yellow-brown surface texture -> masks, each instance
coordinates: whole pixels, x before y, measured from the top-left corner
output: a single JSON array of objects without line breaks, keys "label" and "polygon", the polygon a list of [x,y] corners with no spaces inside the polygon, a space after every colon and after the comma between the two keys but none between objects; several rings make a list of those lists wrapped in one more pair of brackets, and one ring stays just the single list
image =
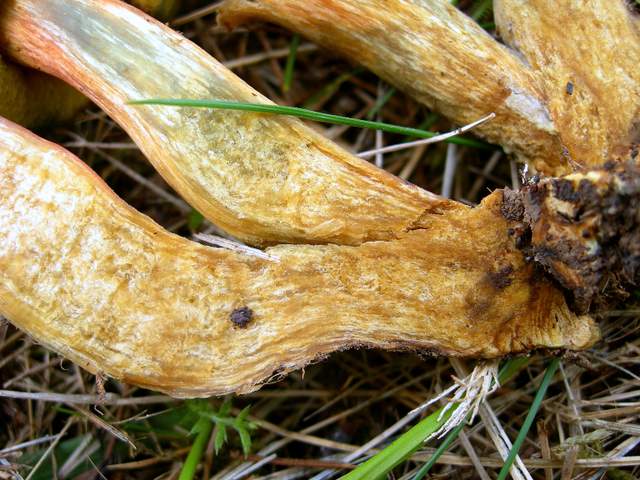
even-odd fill
[{"label": "yellow-brown surface texture", "polygon": [[459,123],[467,123],[489,111],[497,112],[496,120],[477,128],[477,133],[515,153],[547,175],[562,175],[579,166],[597,166],[626,154],[631,143],[640,141],[640,43],[636,22],[623,0],[495,0],[494,5],[499,32],[506,42],[519,52],[512,52],[493,39],[473,21],[444,0],[409,1],[405,0],[364,0],[356,2],[345,0],[225,0],[219,18],[221,23],[230,27],[255,19],[281,24],[367,67],[422,102]]},{"label": "yellow-brown surface texture", "polygon": [[499,32],[505,41],[523,54],[527,61],[536,72],[545,92],[548,107],[561,139],[569,166],[595,167],[626,155],[630,144],[640,140],[640,40],[634,28],[633,19],[624,0],[494,0],[494,8]]},{"label": "yellow-brown surface texture", "polygon": [[176,32],[120,2],[81,0],[22,1],[0,4],[0,44],[16,59],[68,81],[97,103],[126,130],[168,183],[202,214],[233,235],[253,244],[294,243],[328,243],[355,244],[370,240],[395,238],[397,234],[409,228],[425,209],[445,203],[437,197],[402,181],[343,150],[296,119],[241,112],[126,105],[127,100],[157,97],[188,98],[211,98],[258,102],[269,102],[202,50]]},{"label": "yellow-brown surface texture", "polygon": [[75,90],[59,80],[37,71],[22,68],[7,62],[0,55],[0,115],[26,126],[35,128],[47,126],[52,123],[68,121],[83,107],[87,105],[88,100]]},{"label": "yellow-brown surface texture", "polygon": [[164,20],[171,18],[175,13],[179,7],[180,3],[180,0],[128,0],[129,3],[137,7],[159,19]]},{"label": "yellow-brown surface texture", "polygon": [[[371,241],[358,246],[284,245],[268,249],[271,260],[205,247],[171,234],[120,201],[88,167],[66,151],[9,122],[0,121],[0,313],[45,344],[88,369],[177,396],[192,396],[252,391],[272,375],[297,368],[332,351],[360,345],[394,349],[419,349],[454,355],[492,357],[539,348],[585,348],[597,339],[597,329],[589,317],[571,314],[560,291],[535,275],[507,236],[505,221],[500,214],[501,191],[494,193],[477,209],[455,208],[439,215],[425,215],[415,228],[390,241]],[[231,322],[232,311],[244,307],[251,309],[253,317],[243,329]]]},{"label": "yellow-brown surface texture", "polygon": [[445,0],[408,1],[404,0],[363,0],[355,2],[350,0],[228,0],[223,5],[219,17],[220,23],[231,27],[253,19],[264,20],[281,24],[363,65],[412,96],[460,124],[469,123],[491,112],[496,112],[496,119],[473,130],[478,134],[531,162],[540,170],[550,174],[566,173],[555,127],[549,116],[542,92],[537,86],[535,75],[517,56],[495,41],[475,22]]}]

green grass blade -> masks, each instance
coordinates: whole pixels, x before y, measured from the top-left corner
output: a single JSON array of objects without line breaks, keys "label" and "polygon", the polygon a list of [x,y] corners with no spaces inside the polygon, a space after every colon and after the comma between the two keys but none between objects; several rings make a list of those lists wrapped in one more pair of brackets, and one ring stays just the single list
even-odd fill
[{"label": "green grass blade", "polygon": [[[453,406],[440,422],[436,421],[442,408],[424,419],[414,427],[405,433],[389,446],[342,478],[349,480],[366,479],[371,474],[383,475],[406,459],[421,446],[425,439],[438,429],[454,411],[457,407]],[[464,426],[466,422],[463,422],[452,430],[423,467],[418,472],[414,480],[421,479],[432,467],[457,437]],[[499,383],[503,384],[509,380],[529,362],[529,358],[520,357],[508,360],[498,374]]]},{"label": "green grass blade", "polygon": [[471,18],[477,21],[486,16],[491,11],[492,7],[492,0],[481,0],[475,4],[470,14]]},{"label": "green grass blade", "polygon": [[430,458],[420,469],[413,478],[413,480],[421,480],[430,470],[435,464],[440,457],[449,447],[458,436],[466,424],[466,420],[458,425],[452,430],[449,433]]},{"label": "green grass blade", "polygon": [[180,473],[179,480],[191,480],[194,478],[197,467],[211,435],[213,424],[208,418],[200,418],[194,428],[197,433],[195,440],[187,457]]},{"label": "green grass blade", "polygon": [[530,357],[526,357],[516,357],[506,361],[500,370],[498,376],[500,383],[503,384],[509,381],[515,376],[530,363],[531,359]]},{"label": "green grass blade", "polygon": [[295,34],[292,39],[290,46],[290,48],[285,67],[283,83],[283,92],[287,92],[290,90],[292,82],[294,69],[298,47],[299,47],[300,39],[299,35]]},{"label": "green grass blade", "polygon": [[549,385],[559,365],[560,360],[556,358],[551,361],[545,373],[530,409],[520,431],[498,476],[498,480],[505,480],[509,473],[511,467],[524,441],[544,398]]},{"label": "green grass blade", "polygon": [[214,441],[214,450],[217,456],[220,451],[222,447],[227,441],[227,433],[226,426],[221,424],[217,426]]},{"label": "green grass blade", "polygon": [[384,106],[396,92],[395,88],[392,87],[387,90],[383,96],[378,99],[367,115],[367,119],[373,119],[376,115]]},{"label": "green grass blade", "polygon": [[439,429],[449,418],[456,408],[450,408],[439,420],[443,408],[441,408],[425,418],[376,455],[365,462],[341,478],[344,480],[372,480],[383,476],[407,458],[420,447],[425,439]]},{"label": "green grass blade", "polygon": [[204,216],[194,209],[193,208],[189,214],[188,213],[187,220],[187,226],[191,232],[198,230],[204,221]]},{"label": "green grass blade", "polygon": [[[344,125],[361,128],[373,129],[420,138],[431,138],[439,134],[434,132],[379,122],[348,117],[309,110],[298,107],[250,103],[222,100],[156,98],[155,99],[134,100],[127,102],[132,105],[159,105],[179,107],[204,108],[211,108],[293,116],[300,118],[326,123]],[[450,137],[445,142],[485,149],[494,148],[486,143],[470,139],[457,137]]]}]

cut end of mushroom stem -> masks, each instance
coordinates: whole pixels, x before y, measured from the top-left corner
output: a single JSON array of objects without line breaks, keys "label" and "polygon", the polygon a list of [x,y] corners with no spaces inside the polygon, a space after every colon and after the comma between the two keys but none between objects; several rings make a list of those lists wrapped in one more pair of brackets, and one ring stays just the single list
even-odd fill
[{"label": "cut end of mushroom stem", "polygon": [[502,212],[511,223],[510,231],[516,242],[530,260],[543,267],[566,290],[574,309],[582,313],[626,297],[625,287],[637,285],[640,278],[640,167],[631,159],[625,163],[610,163],[599,169],[579,172],[559,178],[536,178],[519,191],[505,190]]}]

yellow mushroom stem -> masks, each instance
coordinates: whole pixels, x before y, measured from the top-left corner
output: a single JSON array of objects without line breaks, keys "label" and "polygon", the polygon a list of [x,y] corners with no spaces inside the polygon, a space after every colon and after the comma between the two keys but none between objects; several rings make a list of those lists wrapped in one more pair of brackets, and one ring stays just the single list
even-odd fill
[{"label": "yellow mushroom stem", "polygon": [[422,102],[456,121],[464,122],[488,108],[497,113],[496,120],[477,129],[478,133],[516,153],[546,175],[561,175],[579,167],[597,167],[611,160],[625,158],[631,143],[640,141],[640,43],[636,18],[631,14],[625,0],[594,0],[587,2],[568,0],[495,0],[494,5],[499,34],[526,59],[526,65],[446,0],[425,0],[417,3],[400,0],[325,1],[321,0],[226,0],[220,9],[219,22],[230,27],[253,20],[263,20],[283,25],[365,66]]},{"label": "yellow mushroom stem", "polygon": [[18,123],[33,128],[47,127],[54,123],[66,122],[73,118],[77,112],[88,104],[87,98],[63,82],[46,74],[33,70],[20,67],[7,61],[0,55],[0,115]]},{"label": "yellow mushroom stem", "polygon": [[365,241],[393,239],[412,226],[426,210],[440,211],[456,207],[451,203],[405,182],[348,153],[296,119],[254,113],[199,109],[127,105],[127,100],[163,97],[180,98],[212,98],[250,102],[269,102],[205,52],[176,32],[125,4],[112,0],[19,0],[0,3],[0,47],[18,61],[47,72],[69,82],[94,101],[125,129],[168,183],[207,218],[238,238],[254,244],[295,243],[335,243],[356,245]]},{"label": "yellow mushroom stem", "polygon": [[283,245],[267,249],[268,258],[207,247],[173,235],[124,203],[88,167],[70,153],[5,120],[0,120],[0,313],[37,340],[89,370],[178,396],[199,396],[252,391],[272,376],[296,369],[331,352],[358,346],[426,351],[458,356],[495,357],[543,348],[583,349],[597,340],[597,329],[589,316],[577,316],[569,310],[561,292],[539,275],[514,247],[501,211],[502,191],[495,191],[477,209],[457,208],[424,217],[415,227],[392,240],[366,242],[359,246]]},{"label": "yellow mushroom stem", "polygon": [[366,67],[421,102],[459,123],[465,124],[490,112],[496,112],[495,120],[477,128],[475,132],[528,160],[539,170],[547,174],[567,173],[569,169],[563,157],[556,130],[546,106],[543,92],[538,88],[535,74],[514,54],[496,41],[475,22],[445,0],[406,1],[402,0],[331,0],[227,0],[221,6],[218,21],[229,28],[253,20],[261,20],[280,24]]},{"label": "yellow mushroom stem", "polygon": [[[35,70],[22,68],[10,62],[0,56],[0,115],[15,122],[30,128],[42,128],[71,120],[80,110],[88,105],[88,99],[65,83],[46,74]],[[179,0],[132,0],[130,3],[159,18],[164,19],[170,18],[178,8]]]},{"label": "yellow mushroom stem", "polygon": [[157,18],[161,20],[167,20],[172,18],[175,14],[180,6],[181,0],[128,0],[129,3]]},{"label": "yellow mushroom stem", "polygon": [[628,158],[629,147],[640,140],[640,40],[633,24],[634,20],[625,0],[590,0],[586,2],[571,0],[494,0],[494,10],[499,32],[506,42],[521,53],[536,72],[546,95],[548,108],[559,133],[568,163],[581,167],[597,167],[608,161]]}]

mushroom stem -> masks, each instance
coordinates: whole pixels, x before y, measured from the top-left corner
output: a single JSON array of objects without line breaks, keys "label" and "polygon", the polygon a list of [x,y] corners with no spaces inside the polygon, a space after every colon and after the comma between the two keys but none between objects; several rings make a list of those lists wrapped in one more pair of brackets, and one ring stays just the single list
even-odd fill
[{"label": "mushroom stem", "polygon": [[599,337],[591,318],[574,314],[568,308],[561,292],[535,272],[513,245],[500,210],[503,194],[498,190],[475,209],[455,209],[423,217],[412,230],[399,234],[397,240],[364,242],[361,246],[283,245],[268,249],[268,258],[207,247],[170,234],[118,198],[86,165],[68,152],[7,121],[0,120],[0,313],[41,342],[93,372],[98,372],[176,396],[199,396],[252,391],[272,376],[298,368],[333,351],[357,346],[432,351],[449,355],[494,357],[542,348],[586,348]]},{"label": "mushroom stem", "polygon": [[622,0],[591,0],[585,3],[572,0],[495,0],[494,5],[496,21],[501,35],[507,43],[519,51],[538,74],[553,121],[559,132],[567,162],[575,166],[587,168],[598,167],[611,160],[627,159],[630,146],[640,141],[640,44],[627,3]]},{"label": "mushroom stem", "polygon": [[[72,119],[80,110],[88,105],[88,100],[76,90],[59,80],[41,72],[30,69],[24,69],[7,61],[0,56],[0,116],[4,117],[24,126],[31,128],[49,127],[53,124],[63,123]],[[159,18],[164,19],[170,18],[176,10],[179,4],[179,0],[130,0],[132,4]]]},{"label": "mushroom stem", "polygon": [[296,119],[243,112],[127,105],[127,100],[151,98],[208,98],[270,103],[267,99],[251,88],[202,50],[176,32],[125,4],[112,0],[21,0],[0,3],[0,45],[16,60],[54,75],[74,85],[100,106],[126,130],[168,183],[206,217],[235,236],[253,244],[296,243],[335,243],[356,245],[366,241],[391,239],[407,229],[427,209],[463,208],[405,182],[348,153]]},{"label": "mushroom stem", "polygon": [[163,20],[167,20],[173,17],[180,5],[181,0],[128,0],[129,3],[157,18]]},{"label": "mushroom stem", "polygon": [[569,171],[563,158],[555,127],[548,113],[543,94],[537,85],[535,74],[508,49],[498,43],[477,24],[445,0],[406,1],[402,0],[331,0],[227,0],[220,9],[219,22],[230,27],[252,20],[263,20],[283,25],[363,65],[423,103],[461,124],[466,124],[491,112],[497,113],[495,120],[478,128],[476,133],[533,163],[537,169],[547,174],[560,174]]},{"label": "mushroom stem", "polygon": [[63,82],[46,74],[33,70],[25,69],[6,61],[0,56],[0,115],[25,126],[36,128],[49,126],[53,123],[65,122],[71,119],[79,110],[87,105],[87,99],[78,92]]}]

